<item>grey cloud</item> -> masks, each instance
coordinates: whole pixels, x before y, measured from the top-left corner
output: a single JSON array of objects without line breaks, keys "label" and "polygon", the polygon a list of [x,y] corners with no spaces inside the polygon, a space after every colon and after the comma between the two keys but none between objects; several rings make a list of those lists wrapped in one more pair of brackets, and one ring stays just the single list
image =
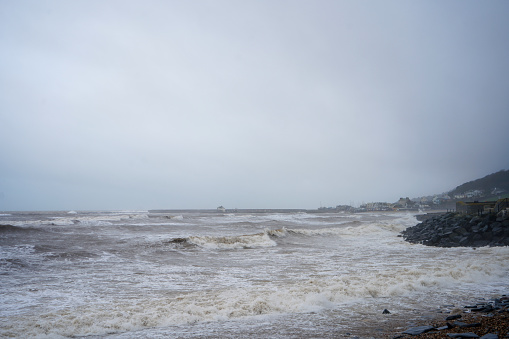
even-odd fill
[{"label": "grey cloud", "polygon": [[21,1],[3,4],[0,16],[0,74],[0,151],[2,163],[0,210],[20,209],[195,208],[213,208],[220,204],[231,207],[317,207],[320,201],[329,205],[374,200],[394,201],[401,197],[437,193],[467,181],[509,167],[507,145],[509,52],[507,39],[509,6],[503,0],[480,4],[474,1],[430,2],[391,1],[378,4],[360,1],[248,1],[152,2],[46,1],[35,3]]}]

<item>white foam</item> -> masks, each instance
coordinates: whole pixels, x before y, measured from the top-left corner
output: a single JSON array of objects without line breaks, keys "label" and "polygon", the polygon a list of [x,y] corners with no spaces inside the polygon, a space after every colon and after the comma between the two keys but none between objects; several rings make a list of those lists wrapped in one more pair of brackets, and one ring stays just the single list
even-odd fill
[{"label": "white foam", "polygon": [[275,237],[284,237],[288,234],[288,230],[284,227],[283,228],[277,229],[265,229],[264,231],[267,235]]},{"label": "white foam", "polygon": [[291,233],[309,236],[318,236],[359,237],[359,236],[366,237],[378,235],[379,236],[384,233],[399,233],[406,228],[400,224],[389,222],[383,222],[361,223],[357,221],[349,222],[335,224],[333,227],[317,228],[301,228],[299,229],[293,228],[286,230]]},{"label": "white foam", "polygon": [[39,220],[17,221],[10,223],[15,226],[23,226],[46,225],[66,226],[67,225],[80,224],[88,226],[104,226],[111,225],[115,222],[123,221],[142,220],[148,220],[148,214],[127,214],[120,213],[116,214],[94,215],[78,215],[71,217],[51,217],[50,220]]},{"label": "white foam", "polygon": [[[485,263],[485,258],[471,259],[458,264],[456,260],[445,261],[429,267],[397,268],[391,271],[373,271],[368,274],[361,272],[330,277],[318,277],[283,285],[245,288],[233,288],[221,290],[211,290],[158,298],[143,298],[130,301],[126,300],[116,300],[106,303],[93,303],[70,309],[66,308],[36,315],[9,319],[0,331],[3,336],[9,333],[23,333],[28,336],[53,335],[70,336],[103,335],[110,333],[132,331],[150,327],[157,327],[208,321],[215,321],[252,316],[305,312],[316,312],[326,309],[333,309],[341,305],[356,302],[356,306],[350,311],[356,313],[355,308],[364,311],[363,304],[371,299],[413,295],[408,303],[417,303],[431,298],[429,291],[451,288],[456,291],[458,284],[469,287],[473,284],[480,284],[486,277],[504,279],[507,273],[507,264],[502,270],[497,262]],[[504,260],[509,261],[509,253],[507,249],[493,251]]]},{"label": "white foam", "polygon": [[188,242],[195,245],[208,249],[235,249],[246,248],[269,247],[277,246],[277,243],[270,238],[268,232],[258,233],[258,234],[234,236],[223,236],[219,237],[215,236],[192,236],[188,238]]}]

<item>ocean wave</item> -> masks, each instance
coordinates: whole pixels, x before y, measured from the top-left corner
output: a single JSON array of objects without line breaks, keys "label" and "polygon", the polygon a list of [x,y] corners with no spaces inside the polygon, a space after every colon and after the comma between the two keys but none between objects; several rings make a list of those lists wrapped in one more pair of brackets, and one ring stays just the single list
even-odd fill
[{"label": "ocean wave", "polygon": [[277,229],[270,229],[266,228],[263,232],[253,234],[218,236],[212,236],[196,235],[185,237],[181,237],[170,239],[167,243],[191,245],[207,249],[234,249],[264,247],[272,247],[277,246],[275,239],[290,236],[305,236],[309,237],[326,236],[331,236],[355,238],[361,236],[376,236],[381,233],[392,233],[397,234],[402,230],[402,226],[398,223],[384,222],[364,223],[360,221],[347,221],[349,222],[337,223],[332,227],[316,228],[288,228],[284,227]]},{"label": "ocean wave", "polygon": [[30,227],[24,227],[20,225],[1,224],[0,227],[0,234],[16,233],[21,232],[41,231],[41,230],[36,228]]},{"label": "ocean wave", "polygon": [[190,236],[186,238],[173,238],[168,243],[177,244],[192,245],[207,249],[233,249],[252,248],[273,247],[278,245],[272,238],[283,237],[287,234],[287,230],[284,228],[279,229],[265,229],[263,232],[254,234],[230,236]]},{"label": "ocean wave", "polygon": [[[262,232],[253,234],[226,236],[193,236],[172,238],[167,243],[191,245],[207,249],[234,249],[264,247],[273,247],[278,245],[274,239],[291,236],[311,237],[330,236],[356,238],[360,236],[378,236],[382,233],[392,233],[397,234],[402,230],[399,224],[387,222],[375,223],[363,223],[359,221],[351,221],[331,227],[328,227],[315,229],[311,228],[288,228],[284,227],[277,229],[266,229]],[[395,237],[393,239],[400,239]]]},{"label": "ocean wave", "polygon": [[278,244],[270,238],[268,234],[264,232],[259,234],[235,236],[225,236],[221,237],[207,236],[190,236],[187,241],[190,243],[206,249],[236,249],[247,248],[268,247],[272,247]]},{"label": "ocean wave", "polygon": [[0,274],[3,274],[9,271],[24,268],[28,266],[30,261],[34,259],[32,256],[35,252],[34,246],[28,245],[14,245],[10,246],[0,246]]},{"label": "ocean wave", "polygon": [[16,226],[37,226],[42,225],[63,226],[79,224],[89,226],[106,226],[113,225],[115,222],[139,220],[148,220],[148,214],[123,214],[123,213],[103,215],[83,215],[71,213],[69,217],[58,216],[43,220],[8,221],[3,221]]},{"label": "ocean wave", "polygon": [[[142,296],[136,300],[115,299],[107,303],[89,303],[71,308],[67,307],[44,313],[9,317],[0,330],[1,335],[12,333],[22,333],[26,336],[70,336],[103,335],[166,326],[235,319],[244,317],[263,316],[292,313],[315,312],[342,307],[349,304],[356,305],[348,311],[357,314],[380,312],[381,304],[389,302],[386,297],[396,297],[391,300],[404,300],[400,307],[414,308],[443,291],[452,290],[456,293],[461,293],[461,288],[466,290],[473,284],[482,284],[487,278],[504,281],[507,275],[509,252],[507,248],[487,248],[482,250],[480,258],[470,257],[464,261],[459,261],[454,258],[444,259],[438,264],[431,262],[427,265],[396,267],[389,271],[372,270],[368,273],[354,270],[349,274],[313,278],[282,284],[259,287],[235,288],[186,293],[155,298]],[[500,258],[486,263],[486,255]],[[465,249],[454,250],[450,253],[461,255]]]},{"label": "ocean wave", "polygon": [[0,225],[0,232],[8,232],[23,231],[24,229],[22,227],[10,225],[6,224],[7,225]]}]

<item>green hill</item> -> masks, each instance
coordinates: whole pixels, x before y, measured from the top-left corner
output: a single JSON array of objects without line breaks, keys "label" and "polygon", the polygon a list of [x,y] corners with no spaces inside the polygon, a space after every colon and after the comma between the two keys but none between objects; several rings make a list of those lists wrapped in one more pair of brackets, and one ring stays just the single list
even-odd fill
[{"label": "green hill", "polygon": [[456,188],[449,192],[449,194],[452,198],[455,195],[463,194],[477,190],[482,191],[482,196],[487,197],[493,195],[492,192],[496,189],[499,195],[504,194],[509,192],[509,170],[501,170],[501,171],[491,174],[479,179],[468,182],[456,187]]}]

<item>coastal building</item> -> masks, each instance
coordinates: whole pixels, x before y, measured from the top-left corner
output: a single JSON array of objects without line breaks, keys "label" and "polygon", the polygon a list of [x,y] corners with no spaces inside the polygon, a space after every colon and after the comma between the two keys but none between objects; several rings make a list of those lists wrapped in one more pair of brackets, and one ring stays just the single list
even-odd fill
[{"label": "coastal building", "polygon": [[496,195],[506,192],[506,190],[498,188],[495,187],[491,192],[491,195]]},{"label": "coastal building", "polygon": [[370,202],[372,203],[367,203],[360,206],[362,208],[366,210],[367,211],[388,211],[393,210],[393,204],[385,202]]},{"label": "coastal building", "polygon": [[407,197],[405,198],[401,198],[393,205],[394,209],[401,210],[414,210],[418,209],[418,204]]},{"label": "coastal building", "polygon": [[505,210],[509,208],[509,201],[508,197],[503,199],[500,199],[496,201],[491,201],[479,202],[481,201],[468,202],[460,201],[456,203],[456,212],[467,214],[476,214],[481,215],[487,213],[498,213]]},{"label": "coastal building", "polygon": [[337,205],[335,209],[338,212],[345,212],[354,211],[355,209],[355,208],[349,205]]},{"label": "coastal building", "polygon": [[465,214],[475,214],[482,215],[482,214],[490,212],[495,206],[496,202],[481,202],[477,201],[471,202],[458,201],[457,203],[456,201],[456,212],[457,212]]}]

